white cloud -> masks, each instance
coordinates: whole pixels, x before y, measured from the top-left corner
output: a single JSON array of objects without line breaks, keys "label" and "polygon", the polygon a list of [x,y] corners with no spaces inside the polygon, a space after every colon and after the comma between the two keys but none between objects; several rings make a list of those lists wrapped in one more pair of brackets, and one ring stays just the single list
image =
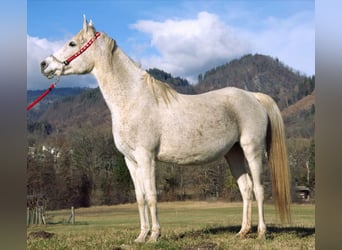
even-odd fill
[{"label": "white cloud", "polygon": [[[136,54],[143,55],[139,60],[145,68],[156,67],[171,73],[176,76],[183,76],[196,82],[197,75],[212,68],[249,53],[258,53],[276,57],[287,65],[296,70],[310,75],[314,74],[315,66],[315,36],[314,13],[310,12],[302,12],[283,18],[267,16],[263,19],[253,20],[253,14],[250,18],[249,23],[253,23],[253,28],[246,27],[242,28],[229,26],[218,15],[200,11],[195,19],[169,19],[162,21],[141,20],[130,26],[134,29],[147,34],[151,37],[150,44],[150,48],[145,48],[145,55],[140,51]],[[150,53],[154,48],[158,53]]]},{"label": "white cloud", "polygon": [[245,34],[249,41],[252,41],[254,47],[253,52],[269,55],[276,57],[287,65],[296,70],[309,75],[315,74],[315,26],[313,13],[305,12],[301,12],[287,18],[282,19],[273,17],[268,17],[263,24],[264,26],[262,30],[257,32],[251,31],[246,31]]},{"label": "white cloud", "polygon": [[[40,62],[45,58],[53,53],[64,45],[66,41],[65,40],[55,41],[50,41],[44,38],[32,37],[27,34],[27,89],[44,89],[48,88],[53,81],[48,79],[41,74],[40,69]],[[60,87],[83,87],[96,86],[96,81],[92,75],[88,75],[86,76],[68,76],[62,77],[57,85]]]},{"label": "white cloud", "polygon": [[132,25],[132,28],[151,35],[151,41],[150,46],[156,48],[160,55],[147,56],[139,59],[144,67],[157,67],[178,76],[186,77],[194,80],[198,74],[215,66],[220,65],[232,59],[243,55],[251,51],[250,43],[240,37],[239,32],[221,22],[217,15],[206,12],[199,12],[196,19],[186,19],[184,20],[170,19],[161,22],[145,20],[141,20]]}]

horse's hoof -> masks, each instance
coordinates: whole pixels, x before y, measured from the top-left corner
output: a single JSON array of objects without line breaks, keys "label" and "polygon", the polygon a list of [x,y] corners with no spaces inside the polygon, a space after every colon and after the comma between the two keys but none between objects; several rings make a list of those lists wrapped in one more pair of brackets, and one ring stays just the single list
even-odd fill
[{"label": "horse's hoof", "polygon": [[148,239],[148,243],[153,243],[157,242],[157,241],[160,236],[159,232],[153,232],[151,235],[149,241]]},{"label": "horse's hoof", "polygon": [[266,240],[266,236],[265,232],[260,233],[259,231],[257,238],[259,240]]},{"label": "horse's hoof", "polygon": [[245,239],[246,234],[240,232],[236,234],[235,237],[239,238],[240,239]]},{"label": "horse's hoof", "polygon": [[133,241],[136,243],[145,243],[145,239],[139,238],[139,237]]},{"label": "horse's hoof", "polygon": [[266,227],[261,227],[259,228],[258,229],[258,234],[257,239],[264,240],[266,239]]},{"label": "horse's hoof", "polygon": [[237,237],[241,239],[245,239],[247,234],[251,233],[252,229],[248,227],[249,228],[247,228],[240,230],[240,232],[236,234],[236,238]]},{"label": "horse's hoof", "polygon": [[151,238],[146,242],[149,243],[156,243],[157,241],[157,239],[153,239]]},{"label": "horse's hoof", "polygon": [[149,232],[149,230],[142,230],[139,235],[134,241],[136,243],[144,243],[146,242],[146,238]]}]

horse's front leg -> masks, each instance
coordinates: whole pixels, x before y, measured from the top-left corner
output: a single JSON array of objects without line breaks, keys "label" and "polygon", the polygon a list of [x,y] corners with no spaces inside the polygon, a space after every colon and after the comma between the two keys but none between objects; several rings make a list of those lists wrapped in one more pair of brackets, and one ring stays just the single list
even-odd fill
[{"label": "horse's front leg", "polygon": [[132,161],[127,158],[125,158],[126,163],[130,173],[134,185],[139,212],[141,230],[139,235],[135,240],[136,243],[142,243],[146,241],[146,238],[150,230],[149,222],[148,217],[148,209],[145,201],[145,197],[143,184],[138,176],[138,167],[136,163]]},{"label": "horse's front leg", "polygon": [[148,207],[151,215],[152,227],[152,233],[149,240],[151,242],[156,242],[160,235],[160,226],[158,217],[157,202],[157,195],[155,177],[155,161],[153,155],[149,152],[143,149],[135,150],[135,155],[136,163],[127,159],[126,160],[127,165],[129,169],[134,183],[137,201],[139,209],[140,220],[141,224],[141,231],[138,237],[134,242],[145,242],[147,236],[150,230],[148,216]]},{"label": "horse's front leg", "polygon": [[157,206],[157,202],[156,195],[152,195],[147,197],[148,204],[150,211],[151,215],[152,227],[152,232],[150,237],[149,242],[156,242],[160,236],[160,226],[158,216]]},{"label": "horse's front leg", "polygon": [[148,216],[148,209],[146,205],[145,199],[144,199],[143,195],[137,195],[136,199],[138,204],[139,214],[140,219],[141,229],[139,236],[134,240],[134,242],[139,243],[144,243],[146,240],[148,233],[149,235],[150,229],[150,228]]},{"label": "horse's front leg", "polygon": [[157,202],[156,180],[155,179],[155,167],[156,163],[153,154],[141,148],[136,155],[135,155],[137,159],[138,163],[138,176],[143,184],[143,188],[145,195],[145,199],[149,208],[151,216],[152,228],[152,232],[150,237],[149,242],[156,242],[160,235],[160,226],[158,217]]}]

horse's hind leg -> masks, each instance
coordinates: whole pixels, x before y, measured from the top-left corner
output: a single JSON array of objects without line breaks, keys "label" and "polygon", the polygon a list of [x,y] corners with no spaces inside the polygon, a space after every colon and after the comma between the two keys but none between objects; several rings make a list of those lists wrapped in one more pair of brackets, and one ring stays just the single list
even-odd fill
[{"label": "horse's hind leg", "polygon": [[242,196],[243,202],[243,213],[242,224],[241,229],[237,235],[241,238],[244,238],[246,234],[250,232],[252,227],[252,217],[251,219],[252,211],[252,189],[253,185],[250,177],[247,172],[245,164],[245,160],[243,152],[239,144],[237,142],[233,147],[225,156],[231,170],[232,174],[236,180],[238,184]]},{"label": "horse's hind leg", "polygon": [[263,204],[264,200],[264,191],[261,178],[263,167],[262,162],[264,155],[264,144],[261,142],[256,144],[257,140],[249,140],[247,144],[242,137],[241,142],[241,146],[244,152],[245,157],[246,157],[252,178],[253,182],[253,188],[258,208],[258,238],[265,238],[266,226],[264,220]]}]

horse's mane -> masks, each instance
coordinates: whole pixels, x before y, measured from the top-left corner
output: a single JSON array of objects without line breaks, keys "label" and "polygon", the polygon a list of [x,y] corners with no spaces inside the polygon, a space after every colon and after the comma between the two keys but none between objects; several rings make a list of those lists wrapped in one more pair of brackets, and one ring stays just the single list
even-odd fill
[{"label": "horse's mane", "polygon": [[148,73],[147,72],[143,75],[143,79],[149,87],[153,94],[153,96],[157,104],[159,104],[159,97],[161,97],[165,103],[166,104],[167,104],[171,103],[172,99],[177,99],[177,92],[171,87],[166,83],[158,80],[156,79]]},{"label": "horse's mane", "polygon": [[[177,99],[177,92],[170,86],[166,83],[156,79],[148,73],[146,71],[143,75],[142,79],[149,87],[157,104],[159,104],[159,98],[161,97],[165,104],[170,104],[172,100],[173,99]],[[110,50],[113,55],[117,47],[116,41],[108,36],[104,35],[108,47]],[[133,60],[133,59],[129,57],[129,58],[137,67],[141,68],[141,65]]]},{"label": "horse's mane", "polygon": [[118,47],[116,41],[108,36],[107,35],[106,33],[102,32],[102,36],[105,41],[106,44],[109,49],[109,50],[111,53],[111,55],[113,55],[117,47]]}]

